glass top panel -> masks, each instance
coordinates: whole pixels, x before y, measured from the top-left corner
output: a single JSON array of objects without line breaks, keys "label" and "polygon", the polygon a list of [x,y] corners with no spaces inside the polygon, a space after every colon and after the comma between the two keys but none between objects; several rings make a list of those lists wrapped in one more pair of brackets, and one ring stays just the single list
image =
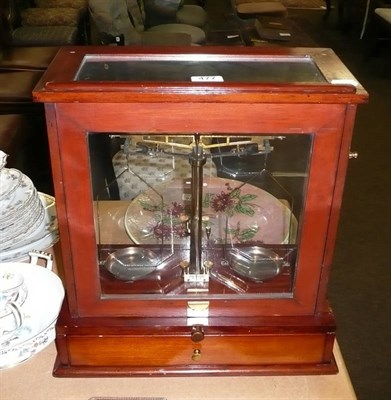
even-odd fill
[{"label": "glass top panel", "polygon": [[191,55],[169,58],[165,56],[144,57],[140,59],[132,56],[109,56],[90,55],[85,57],[75,77],[75,81],[117,81],[140,82],[151,81],[208,82],[237,82],[260,83],[326,83],[327,81],[322,74],[311,57],[256,57],[242,57],[227,61],[227,57]]}]

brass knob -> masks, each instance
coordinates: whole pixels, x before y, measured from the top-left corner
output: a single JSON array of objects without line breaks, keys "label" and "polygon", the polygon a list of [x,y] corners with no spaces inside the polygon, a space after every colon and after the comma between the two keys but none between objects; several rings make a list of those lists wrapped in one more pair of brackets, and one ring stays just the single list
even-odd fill
[{"label": "brass knob", "polygon": [[199,349],[194,349],[192,356],[192,360],[195,361],[199,361],[201,358],[201,350]]},{"label": "brass knob", "polygon": [[191,338],[192,341],[197,343],[202,341],[204,338],[204,332],[202,326],[197,325],[192,327]]},{"label": "brass knob", "polygon": [[358,152],[349,152],[349,159],[357,159],[358,157]]}]

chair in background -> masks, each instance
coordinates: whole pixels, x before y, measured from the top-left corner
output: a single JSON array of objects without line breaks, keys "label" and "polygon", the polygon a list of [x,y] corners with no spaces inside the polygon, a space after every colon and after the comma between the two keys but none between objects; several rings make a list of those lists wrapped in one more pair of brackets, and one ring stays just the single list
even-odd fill
[{"label": "chair in background", "polygon": [[143,6],[147,17],[146,24],[148,27],[161,24],[172,23],[180,23],[203,28],[207,22],[207,13],[201,6],[193,4],[184,4],[184,0],[140,0],[139,4]]},{"label": "chair in background", "polygon": [[146,26],[147,16],[147,12],[144,6],[143,0],[126,0],[128,11],[132,20],[133,24],[138,31],[143,31],[165,33],[179,33],[186,34],[190,35],[192,44],[201,44],[205,42],[206,38],[205,32],[199,27],[181,23],[166,23],[158,25],[150,26]]},{"label": "chair in background", "polygon": [[43,8],[71,8],[78,9],[86,11],[88,7],[88,0],[33,0],[33,4],[34,3],[36,7]]},{"label": "chair in background", "polygon": [[[48,66],[56,54],[59,48],[57,47],[42,46],[38,47],[13,47],[6,39],[7,33],[4,29],[4,25],[3,22],[0,26],[0,71],[8,70],[27,70],[25,71],[34,70],[45,70]],[[3,18],[2,10],[0,8],[0,17]]]},{"label": "chair in background", "polygon": [[260,16],[281,17],[285,17],[287,14],[287,9],[282,3],[278,1],[256,0],[231,0],[233,9],[234,9],[239,17],[244,18],[252,18]]},{"label": "chair in background", "polygon": [[[103,43],[102,38],[110,37],[119,38],[123,35],[125,45],[140,44],[163,45],[188,45],[205,41],[205,34],[203,30],[199,28],[182,24],[167,24],[145,29],[145,16],[139,6],[137,0],[112,0],[109,2],[106,0],[89,0],[89,8],[91,19],[95,29],[98,33],[98,43]],[[97,40],[93,38],[93,43]]]},{"label": "chair in background", "polygon": [[39,11],[44,14],[48,12],[53,15],[53,19],[59,14],[61,15],[63,11],[68,12],[68,10],[76,10],[75,19],[69,21],[70,26],[72,26],[72,23],[76,23],[79,30],[80,40],[81,43],[86,44],[90,43],[90,39],[89,35],[90,31],[89,21],[88,4],[88,0],[34,0],[35,7],[41,10]]},{"label": "chair in background", "polygon": [[178,23],[182,23],[200,27],[202,28],[207,24],[208,18],[206,11],[202,7],[198,5],[182,4],[178,9],[176,13],[176,20]]},{"label": "chair in background", "polygon": [[2,33],[4,40],[9,47],[22,46],[53,46],[74,45],[80,43],[79,30],[77,26],[50,26],[46,24],[42,26],[26,26],[22,25],[21,9],[19,7],[19,3],[13,0],[3,0],[0,4],[1,15]]}]

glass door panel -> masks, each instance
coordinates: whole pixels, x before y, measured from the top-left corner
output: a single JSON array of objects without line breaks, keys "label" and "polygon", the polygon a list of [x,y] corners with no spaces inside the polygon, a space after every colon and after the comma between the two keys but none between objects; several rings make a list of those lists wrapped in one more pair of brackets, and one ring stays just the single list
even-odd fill
[{"label": "glass door panel", "polygon": [[253,135],[182,134],[170,132],[158,135],[102,133],[88,134],[96,239],[102,298],[155,298],[172,296],[189,299],[206,298],[231,298],[238,295],[251,298],[291,297],[295,288],[296,261],[313,139],[311,134]]}]

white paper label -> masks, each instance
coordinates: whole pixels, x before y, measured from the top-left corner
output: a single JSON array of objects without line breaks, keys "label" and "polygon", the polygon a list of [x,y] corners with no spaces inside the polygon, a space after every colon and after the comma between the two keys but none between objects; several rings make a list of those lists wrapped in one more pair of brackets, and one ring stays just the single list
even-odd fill
[{"label": "white paper label", "polygon": [[224,80],[222,76],[192,76],[191,79],[192,82],[224,82]]}]

